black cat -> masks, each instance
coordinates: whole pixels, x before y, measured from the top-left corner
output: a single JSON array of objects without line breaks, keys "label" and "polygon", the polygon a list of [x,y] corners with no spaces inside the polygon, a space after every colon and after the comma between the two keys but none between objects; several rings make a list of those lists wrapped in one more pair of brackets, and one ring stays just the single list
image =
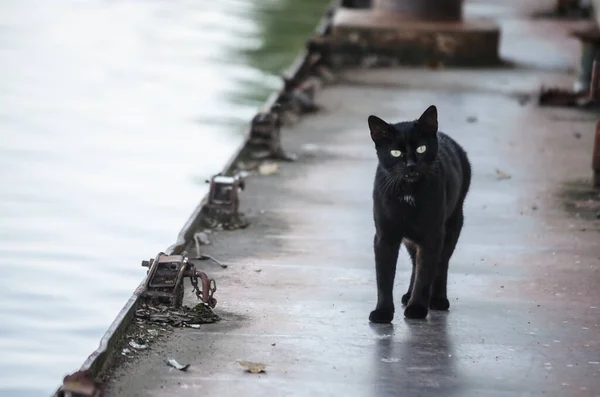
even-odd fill
[{"label": "black cat", "polygon": [[446,311],[449,307],[447,296],[447,276],[449,260],[454,250],[463,225],[463,204],[470,186],[471,168],[465,151],[451,138],[438,130],[437,111],[436,106],[430,106],[418,120],[390,124],[373,115],[367,119],[379,161],[375,177],[373,193],[373,209],[376,231],[374,242],[378,299],[375,310],[370,313],[369,321],[377,323],[390,323],[394,316],[393,286],[400,243],[404,243],[412,261],[412,273],[408,291],[402,298],[402,304],[407,306],[403,314],[408,318],[426,318],[429,309]]}]

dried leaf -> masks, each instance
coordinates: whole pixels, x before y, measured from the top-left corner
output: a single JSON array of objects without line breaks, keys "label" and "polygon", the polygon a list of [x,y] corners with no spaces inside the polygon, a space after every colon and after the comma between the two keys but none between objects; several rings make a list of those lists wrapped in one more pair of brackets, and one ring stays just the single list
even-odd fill
[{"label": "dried leaf", "polygon": [[262,363],[258,363],[246,361],[238,361],[239,365],[246,369],[248,372],[253,373],[260,373],[265,372],[266,365]]}]

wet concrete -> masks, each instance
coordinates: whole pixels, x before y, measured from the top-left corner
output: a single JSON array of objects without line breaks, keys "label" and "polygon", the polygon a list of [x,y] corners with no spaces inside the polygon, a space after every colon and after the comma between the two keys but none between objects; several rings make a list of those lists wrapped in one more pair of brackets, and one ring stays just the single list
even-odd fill
[{"label": "wet concrete", "polygon": [[[250,177],[241,204],[252,223],[246,230],[215,233],[206,251],[230,265],[225,269],[204,263],[200,264],[218,283],[216,311],[223,320],[194,330],[179,330],[136,358],[121,363],[107,384],[108,396],[312,396],[539,396],[600,396],[600,223],[575,203],[592,199],[584,194],[591,179],[591,147],[596,116],[590,112],[536,107],[535,100],[525,101],[542,83],[571,84],[573,77],[563,73],[577,62],[560,59],[558,65],[528,64],[529,54],[524,53],[525,68],[476,71],[450,71],[390,70],[345,72],[342,83],[319,92],[318,100],[325,110],[284,131],[284,147],[301,155],[296,163],[284,163],[276,175]],[[466,148],[473,165],[473,183],[466,201],[465,227],[450,265],[449,284],[450,312],[431,312],[426,320],[405,320],[400,309],[392,325],[370,325],[367,320],[376,300],[372,242],[371,190],[376,161],[366,122],[371,112],[390,120],[415,119],[430,103],[439,106],[440,129],[450,134]],[[559,54],[577,53],[577,42],[553,41],[538,31],[545,52]],[[410,268],[407,253],[402,249],[396,278],[397,304],[408,283]],[[266,374],[246,374],[237,359],[266,363]],[[167,356],[192,365],[187,372],[179,372],[163,363]],[[513,51],[505,41],[505,51]]]}]

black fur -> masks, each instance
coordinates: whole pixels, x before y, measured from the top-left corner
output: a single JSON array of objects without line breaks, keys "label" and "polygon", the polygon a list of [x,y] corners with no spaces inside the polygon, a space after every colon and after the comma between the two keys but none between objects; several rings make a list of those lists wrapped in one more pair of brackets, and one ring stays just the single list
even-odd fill
[{"label": "black fur", "polygon": [[[463,204],[470,186],[471,168],[465,151],[451,138],[438,130],[436,106],[430,106],[418,120],[393,124],[389,124],[375,116],[370,116],[368,122],[379,160],[374,182],[373,197],[373,209],[376,232],[374,240],[378,298],[375,310],[371,312],[369,320],[376,323],[390,323],[394,316],[393,286],[400,243],[404,243],[412,262],[412,273],[408,291],[402,298],[402,304],[406,306],[404,315],[409,318],[425,318],[430,308],[434,310],[447,310],[449,306],[446,289],[448,265],[463,226]],[[425,146],[424,153],[418,153],[417,148]]]}]

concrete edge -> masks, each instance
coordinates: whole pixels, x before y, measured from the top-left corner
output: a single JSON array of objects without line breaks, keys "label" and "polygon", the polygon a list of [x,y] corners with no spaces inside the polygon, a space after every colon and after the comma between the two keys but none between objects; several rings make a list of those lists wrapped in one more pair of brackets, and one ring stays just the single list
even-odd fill
[{"label": "concrete edge", "polygon": [[[140,298],[143,294],[146,278],[145,276],[117,315],[101,339],[98,348],[90,354],[79,369],[71,375],[64,376],[63,382],[52,395],[52,397],[64,397],[63,386],[67,378],[79,374],[86,373],[90,382],[95,382],[104,370],[110,365],[113,355],[132,319],[137,308]],[[176,241],[164,252],[169,255],[180,254],[193,239],[193,234],[204,218],[204,212],[208,199],[208,194],[203,197],[199,204],[194,210],[179,233]],[[311,53],[305,49],[299,54],[284,73],[285,78],[302,81],[312,72],[310,61]],[[251,124],[247,130],[243,140],[222,169],[221,173],[228,174],[235,170],[235,166],[248,152],[251,133]],[[314,30],[314,36],[324,36],[329,32],[333,15],[333,11],[340,7],[340,0],[332,0]],[[286,93],[286,86],[271,94],[257,113],[272,111]]]}]

